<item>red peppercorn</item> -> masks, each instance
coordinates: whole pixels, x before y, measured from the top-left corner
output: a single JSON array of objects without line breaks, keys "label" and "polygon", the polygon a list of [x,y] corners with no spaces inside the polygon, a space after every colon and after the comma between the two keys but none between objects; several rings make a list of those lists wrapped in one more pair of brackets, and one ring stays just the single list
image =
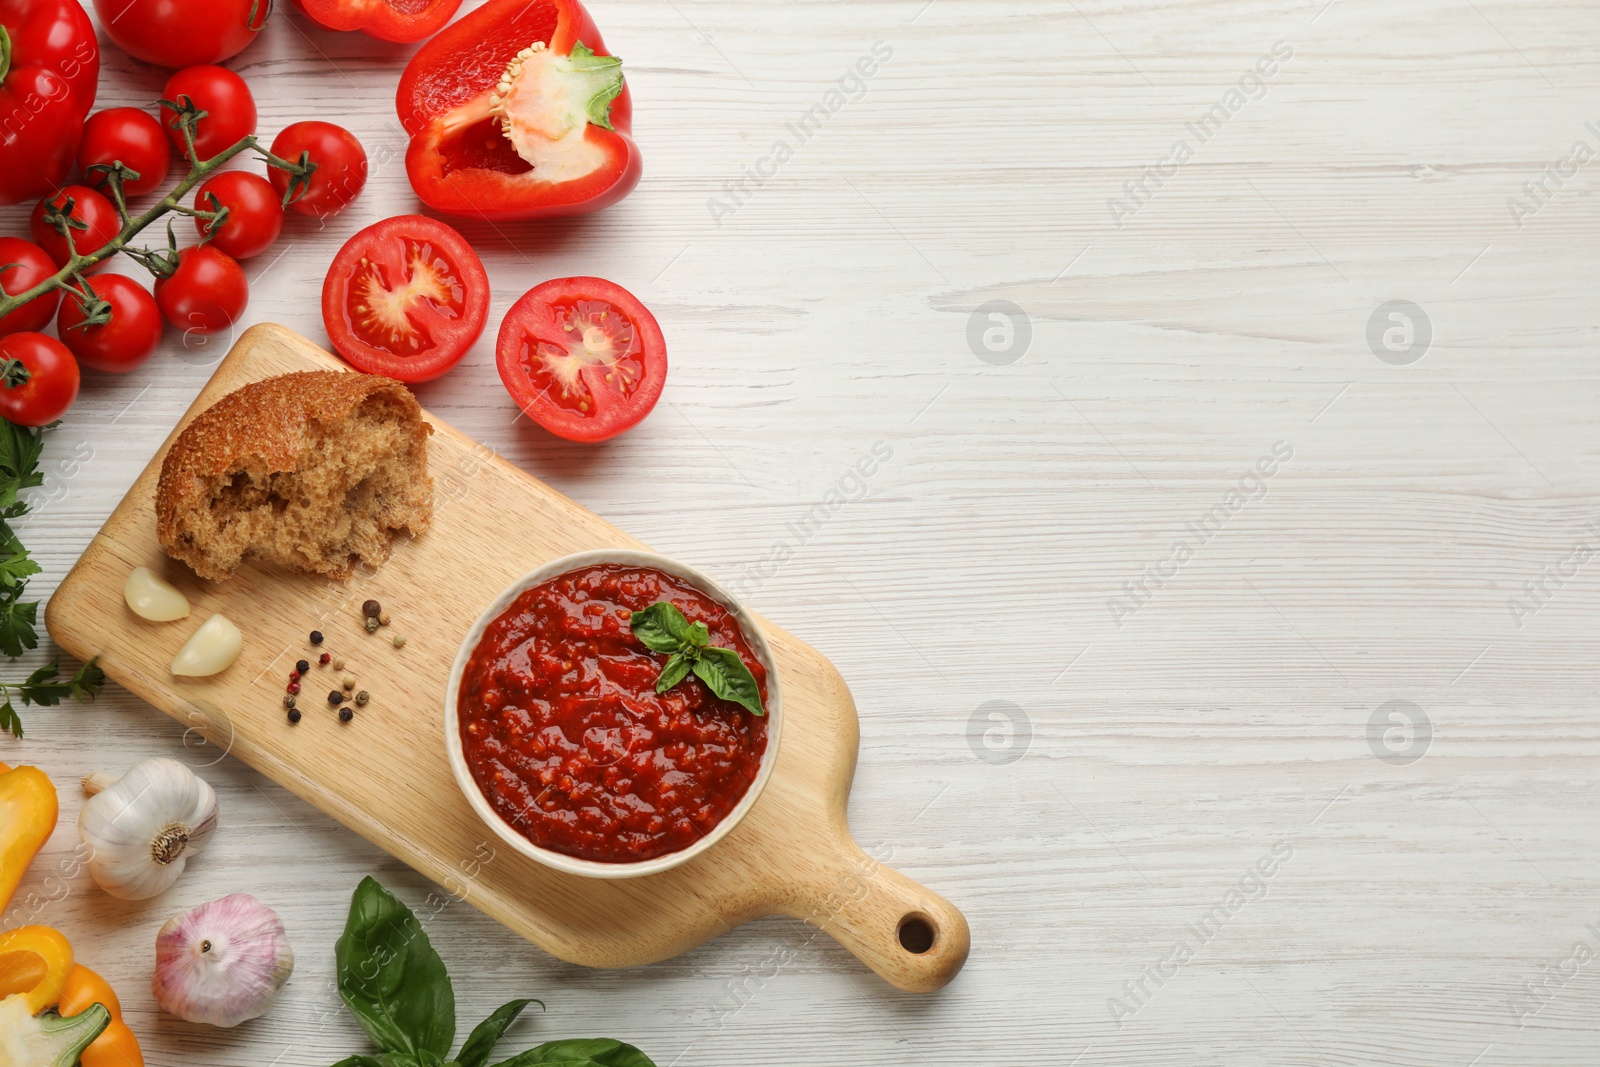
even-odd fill
[{"label": "red peppercorn", "polygon": [[299,671],[291,671],[287,679],[291,682],[296,682],[300,680],[301,676]]},{"label": "red peppercorn", "polygon": [[329,653],[325,652],[319,656],[319,664],[325,665],[329,663],[331,658]]},{"label": "red peppercorn", "polygon": [[300,686],[298,682],[291,682],[287,687],[287,691],[292,694],[298,694],[300,691]]}]

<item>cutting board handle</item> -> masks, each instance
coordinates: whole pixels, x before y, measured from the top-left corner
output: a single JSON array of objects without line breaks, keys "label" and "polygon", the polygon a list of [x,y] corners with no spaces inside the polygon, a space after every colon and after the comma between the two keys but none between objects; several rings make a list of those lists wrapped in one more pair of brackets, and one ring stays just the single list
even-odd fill
[{"label": "cutting board handle", "polygon": [[829,862],[814,867],[785,908],[787,913],[821,928],[892,985],[909,992],[932,992],[945,986],[963,966],[970,948],[970,931],[965,917],[949,901],[864,852],[846,833]]}]

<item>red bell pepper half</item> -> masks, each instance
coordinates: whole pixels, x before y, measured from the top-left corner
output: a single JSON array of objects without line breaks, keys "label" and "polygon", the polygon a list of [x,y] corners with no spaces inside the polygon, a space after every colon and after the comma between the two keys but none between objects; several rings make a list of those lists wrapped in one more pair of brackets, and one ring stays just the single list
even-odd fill
[{"label": "red bell pepper half", "polygon": [[377,39],[398,43],[416,42],[431,36],[453,17],[462,0],[294,0],[294,5],[323,28],[342,31],[359,30]]},{"label": "red bell pepper half", "polygon": [[63,185],[72,168],[84,123],[95,99],[100,60],[93,24],[77,0],[0,0],[0,204],[12,204],[40,197]]},{"label": "red bell pepper half", "polygon": [[398,86],[397,111],[411,138],[406,157],[407,176],[421,201],[440,212],[495,220],[524,219],[594,212],[619,200],[632,190],[643,172],[639,151],[631,136],[631,102],[618,59],[608,53],[592,19],[577,0],[490,0],[424,44],[409,62]]}]

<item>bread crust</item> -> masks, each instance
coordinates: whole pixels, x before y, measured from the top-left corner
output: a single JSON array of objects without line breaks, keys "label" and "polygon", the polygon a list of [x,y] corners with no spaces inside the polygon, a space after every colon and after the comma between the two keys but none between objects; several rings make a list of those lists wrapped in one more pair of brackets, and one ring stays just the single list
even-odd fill
[{"label": "bread crust", "polygon": [[248,384],[221,398],[189,423],[174,441],[163,462],[155,498],[158,538],[169,555],[190,565],[200,576],[219,580],[228,577],[232,570],[218,571],[199,547],[186,544],[180,536],[180,515],[207,507],[207,486],[227,473],[245,469],[258,478],[295,470],[311,423],[335,424],[349,418],[357,407],[372,397],[381,395],[399,407],[406,421],[418,426],[424,439],[433,432],[414,396],[399,381],[379,376],[331,370],[289,373]]}]

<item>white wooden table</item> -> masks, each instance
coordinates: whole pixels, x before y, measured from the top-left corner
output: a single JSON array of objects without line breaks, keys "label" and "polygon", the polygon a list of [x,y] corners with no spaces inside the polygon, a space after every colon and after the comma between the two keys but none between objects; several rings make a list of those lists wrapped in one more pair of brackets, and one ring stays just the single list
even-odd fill
[{"label": "white wooden table", "polygon": [[[858,837],[965,909],[974,930],[971,962],[941,995],[900,995],[797,921],[755,922],[675,961],[632,972],[592,972],[557,962],[461,905],[429,927],[455,978],[464,1026],[513,993],[548,1001],[504,1049],[586,1033],[634,1040],[664,1066],[873,1063],[1587,1065],[1600,1060],[1600,963],[1572,961],[1576,944],[1600,954],[1595,638],[1600,538],[1596,274],[1600,24],[1584,6],[1537,0],[1414,0],[759,3],[595,0],[593,12],[629,74],[647,176],[632,197],[600,217],[548,224],[465,225],[494,282],[491,330],[453,374],[418,391],[425,405],[650,544],[709,570],[837,662],[862,708],[862,753],[850,818]],[[41,911],[114,978],[152,1065],[322,1065],[367,1046],[332,992],[332,947],[356,881],[371,872],[417,906],[426,882],[243,765],[209,766],[225,814],[213,846],[167,897],[141,905],[114,903],[85,879],[45,883],[75,843],[76,790],[63,788],[64,822],[24,889],[56,894]],[[572,447],[519,423],[492,367],[492,324],[535,282],[571,273],[612,277],[652,305],[672,346],[672,379],[654,416],[607,447]],[[391,93],[406,50],[313,29],[284,3],[259,42],[233,63],[257,90],[263,133],[311,116],[347,123],[366,144],[375,172],[363,197],[323,232],[295,223],[278,249],[251,263],[250,322],[273,320],[322,339],[317,292],[329,256],[356,227],[413,209]],[[124,381],[95,376],[45,452],[52,474],[22,532],[45,569],[32,588],[48,595],[204,381],[225,343],[186,351],[171,335],[156,360]],[[174,911],[243,888],[283,912],[300,965],[273,1013],[232,1033],[188,1026],[156,1011],[147,988],[155,927]],[[157,754],[207,762],[172,721],[111,690],[94,707],[28,711],[29,737],[0,756],[40,763],[60,782]],[[164,78],[107,46],[104,105],[151,101]],[[859,84],[844,76],[876,44],[893,54]],[[828,114],[802,143],[789,128],[820,103]],[[876,447],[893,453],[869,478],[851,472]]]}]

